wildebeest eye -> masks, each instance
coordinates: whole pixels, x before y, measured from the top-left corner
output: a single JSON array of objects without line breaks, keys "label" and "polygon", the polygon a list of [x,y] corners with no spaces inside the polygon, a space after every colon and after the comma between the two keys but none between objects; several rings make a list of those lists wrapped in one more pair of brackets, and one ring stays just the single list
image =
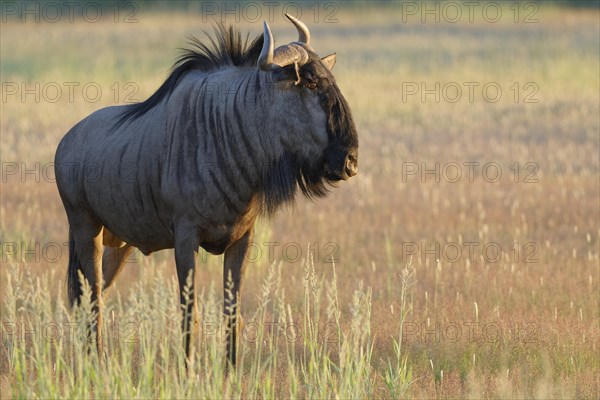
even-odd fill
[{"label": "wildebeest eye", "polygon": [[310,82],[305,86],[311,90],[315,90],[317,87],[317,83],[315,82]]}]

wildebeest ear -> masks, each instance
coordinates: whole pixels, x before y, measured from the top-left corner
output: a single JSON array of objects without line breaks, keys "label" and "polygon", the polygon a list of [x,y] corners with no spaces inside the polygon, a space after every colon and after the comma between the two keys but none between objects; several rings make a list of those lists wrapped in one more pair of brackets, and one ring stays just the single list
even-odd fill
[{"label": "wildebeest ear", "polygon": [[321,58],[321,60],[325,65],[328,69],[328,70],[332,70],[332,69],[336,62],[336,53],[334,53]]}]

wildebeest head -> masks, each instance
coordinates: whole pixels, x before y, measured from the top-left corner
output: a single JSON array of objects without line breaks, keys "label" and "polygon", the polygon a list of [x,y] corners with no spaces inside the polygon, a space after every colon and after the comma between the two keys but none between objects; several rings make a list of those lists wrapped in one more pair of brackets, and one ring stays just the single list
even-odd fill
[{"label": "wildebeest head", "polygon": [[[336,53],[320,58],[310,45],[310,33],[305,24],[286,13],[286,17],[298,28],[299,40],[274,49],[274,40],[268,24],[264,22],[264,42],[257,64],[260,69],[270,74],[276,91],[274,98],[281,101],[285,108],[285,118],[294,122],[289,135],[290,146],[309,154],[295,154],[301,166],[303,176],[300,185],[306,195],[321,195],[325,192],[321,182],[335,182],[348,179],[358,172],[358,137],[350,109],[331,72],[336,60]],[[309,141],[313,146],[306,146]]]}]

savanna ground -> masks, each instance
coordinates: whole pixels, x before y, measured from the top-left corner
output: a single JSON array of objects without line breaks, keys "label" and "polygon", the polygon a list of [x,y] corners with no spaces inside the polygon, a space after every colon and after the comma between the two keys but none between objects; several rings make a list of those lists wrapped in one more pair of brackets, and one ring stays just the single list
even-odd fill
[{"label": "savanna ground", "polygon": [[[129,11],[92,23],[78,16],[71,23],[66,15],[57,23],[9,18],[1,24],[2,110],[1,120],[2,216],[0,391],[2,397],[215,398],[227,397],[600,398],[599,259],[599,9],[574,9],[525,3],[502,5],[502,15],[495,24],[476,7],[471,23],[466,5],[458,1],[463,16],[455,24],[450,9],[421,21],[422,2],[414,15],[400,3],[384,8],[337,4],[336,23],[325,23],[330,3],[318,3],[321,14],[305,8],[303,18],[313,33],[313,47],[322,55],[338,52],[335,76],[353,110],[360,137],[360,174],[314,204],[301,199],[270,221],[261,221],[244,286],[241,367],[226,380],[222,374],[224,359],[220,257],[202,255],[197,270],[199,319],[195,363],[188,379],[183,366],[174,260],[170,251],[132,258],[107,296],[107,358],[103,364],[87,348],[82,331],[89,316],[89,303],[71,312],[66,306],[67,222],[53,179],[53,154],[62,135],[79,120],[100,107],[148,97],[162,82],[186,36],[211,27],[198,5],[174,12],[139,9],[132,23],[123,23]],[[295,32],[278,8],[271,26],[279,44],[295,39]],[[261,24],[240,20],[239,27],[253,36],[262,32]]]}]

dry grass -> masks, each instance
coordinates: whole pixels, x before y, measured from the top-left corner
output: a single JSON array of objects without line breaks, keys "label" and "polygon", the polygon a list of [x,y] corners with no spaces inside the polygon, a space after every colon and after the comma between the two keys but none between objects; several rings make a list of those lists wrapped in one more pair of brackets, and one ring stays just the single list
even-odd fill
[{"label": "dry grass", "polygon": [[[315,205],[301,201],[269,223],[262,222],[258,234],[263,257],[248,268],[243,307],[246,325],[291,321],[300,327],[298,340],[243,341],[244,372],[225,382],[219,374],[223,350],[217,336],[209,335],[198,349],[196,375],[186,380],[182,373],[172,253],[136,256],[107,298],[111,316],[123,327],[133,322],[140,342],[133,344],[121,338],[111,343],[109,364],[101,368],[80,342],[47,343],[9,334],[17,321],[41,328],[51,322],[82,321],[87,314],[67,312],[62,303],[63,274],[66,268],[66,220],[53,182],[43,179],[59,139],[71,126],[95,109],[114,103],[112,83],[136,82],[140,101],[161,83],[186,33],[198,33],[205,25],[198,14],[139,14],[139,23],[1,24],[3,96],[8,82],[35,84],[60,83],[66,94],[56,103],[12,96],[2,103],[2,246],[1,292],[6,301],[2,306],[1,391],[15,397],[276,397],[393,397],[394,393],[417,398],[600,397],[599,274],[599,67],[598,10],[541,9],[536,24],[514,24],[508,18],[495,25],[479,20],[472,24],[403,23],[395,13],[378,9],[342,10],[337,24],[310,24],[318,53],[338,52],[335,76],[353,109],[361,140],[360,174]],[[217,322],[222,281],[219,259],[213,256],[198,267],[203,322]],[[432,87],[456,81],[465,91],[457,103],[414,95],[402,102],[403,88],[412,82]],[[403,168],[424,163],[431,169],[437,161],[442,168],[452,161],[463,166],[460,182],[402,174]],[[464,82],[497,82],[504,94],[497,103],[486,102],[478,89],[473,102],[468,101]],[[97,103],[86,102],[79,89],[70,103],[63,82],[98,82],[104,94]],[[500,164],[503,174],[498,183],[488,183],[480,168],[491,161]],[[412,258],[414,269],[403,303],[403,276],[413,243],[418,247]],[[289,25],[279,21],[271,25],[280,44],[294,37]],[[496,243],[505,251],[497,262],[483,257],[482,246]],[[39,162],[40,178],[8,174],[13,165],[33,169]],[[537,103],[524,103],[528,81],[538,85]],[[303,261],[294,262],[296,251],[282,252],[285,243],[298,243]],[[268,241],[277,241],[274,268],[266,257]],[[524,183],[527,162],[536,164],[535,182]],[[468,178],[467,162],[480,162],[472,183]],[[314,264],[306,261],[308,243],[318,250]],[[325,257],[336,249],[335,273]],[[510,88],[516,81],[521,89],[517,103]],[[259,25],[242,24],[242,28],[259,34]],[[425,254],[437,244],[448,253]],[[518,182],[514,182],[513,164],[521,166]],[[29,253],[8,246],[25,242]],[[469,242],[479,243],[469,258]],[[456,247],[463,256],[451,263]],[[405,315],[402,341],[398,331]],[[317,321],[327,330],[315,330]],[[63,250],[56,261],[53,251]]]}]

